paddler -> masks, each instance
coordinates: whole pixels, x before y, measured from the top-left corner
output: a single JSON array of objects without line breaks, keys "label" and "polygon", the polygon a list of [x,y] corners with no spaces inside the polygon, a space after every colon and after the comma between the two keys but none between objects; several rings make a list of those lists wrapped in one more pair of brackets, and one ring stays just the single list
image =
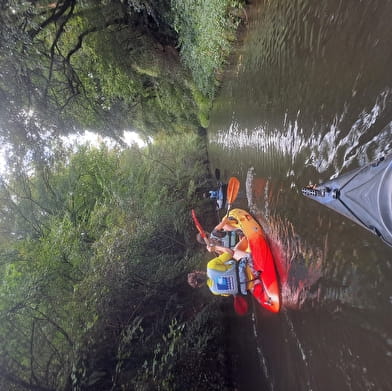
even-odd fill
[{"label": "paddler", "polygon": [[[207,272],[198,271],[194,271],[188,274],[188,284],[194,288],[199,288],[207,284],[211,292],[216,295],[228,296],[247,295],[248,278],[246,272],[246,266],[250,267],[253,275],[258,275],[253,269],[253,262],[250,254],[237,248],[231,249],[216,245],[207,246],[208,251],[220,254],[207,263]],[[259,281],[254,281],[254,286],[261,282]]]},{"label": "paddler", "polygon": [[216,208],[217,210],[222,209],[224,201],[224,196],[223,189],[227,186],[222,183],[223,182],[218,182],[219,189],[215,190],[208,190],[210,191],[204,193],[203,196],[204,198],[208,198],[212,200],[216,200]]},{"label": "paddler", "polygon": [[[206,235],[211,245],[215,245],[222,246],[227,248],[234,249],[240,240],[244,238],[243,232],[239,229],[231,225],[232,221],[231,217],[224,217],[220,223],[213,229],[211,233],[205,231],[205,235]],[[201,244],[205,245],[205,241],[199,232],[196,237],[197,241]],[[208,250],[208,245],[206,250]],[[244,248],[243,246],[239,248]]]}]

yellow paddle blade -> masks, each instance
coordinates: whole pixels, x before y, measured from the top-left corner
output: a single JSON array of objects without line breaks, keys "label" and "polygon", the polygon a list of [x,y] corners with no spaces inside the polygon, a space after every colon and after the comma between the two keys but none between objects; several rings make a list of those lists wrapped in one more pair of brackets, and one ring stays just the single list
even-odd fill
[{"label": "yellow paddle blade", "polygon": [[231,205],[236,199],[239,191],[240,185],[240,184],[239,180],[235,177],[231,177],[229,180],[227,190],[227,201],[228,205]]}]

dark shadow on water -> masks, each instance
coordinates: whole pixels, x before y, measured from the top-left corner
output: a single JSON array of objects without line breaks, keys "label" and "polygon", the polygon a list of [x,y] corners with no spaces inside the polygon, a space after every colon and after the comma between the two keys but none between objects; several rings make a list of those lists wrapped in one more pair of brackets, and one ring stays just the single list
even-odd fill
[{"label": "dark shadow on water", "polygon": [[[324,249],[315,248],[304,241],[296,232],[293,224],[285,218],[270,214],[271,205],[279,196],[279,188],[268,179],[256,177],[254,169],[252,167],[248,172],[246,183],[248,202],[250,211],[258,221],[266,233],[269,240],[281,286],[282,306],[285,308],[298,309],[302,307],[307,300],[313,300],[318,298],[320,291],[316,285],[322,276],[322,268],[327,246],[327,237],[325,240]],[[265,206],[263,211],[259,208],[261,203]]]}]

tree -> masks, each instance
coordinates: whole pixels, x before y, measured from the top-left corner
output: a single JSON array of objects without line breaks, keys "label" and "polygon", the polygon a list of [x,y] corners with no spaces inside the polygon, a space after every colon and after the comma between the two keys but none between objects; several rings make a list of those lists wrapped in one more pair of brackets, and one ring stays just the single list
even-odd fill
[{"label": "tree", "polygon": [[[92,127],[116,138],[121,130],[132,124],[141,131],[168,130],[176,129],[176,122],[183,128],[196,123],[195,106],[190,97],[183,99],[191,91],[180,81],[188,78],[182,69],[175,49],[176,35],[169,22],[169,3],[163,0],[154,4],[147,1],[89,1],[65,0],[60,2],[3,2],[3,13],[1,17],[1,55],[0,98],[3,108],[3,129],[19,126],[21,134],[28,135],[29,131],[18,116],[22,112],[35,114],[40,122],[47,122],[46,129],[66,133],[81,127]],[[14,132],[10,131],[4,137],[9,139]]]},{"label": "tree", "polygon": [[198,302],[192,298],[191,307],[181,303],[188,300],[184,290],[185,280],[181,274],[189,262],[189,248],[192,244],[194,234],[189,212],[194,203],[195,189],[204,179],[205,172],[203,166],[204,150],[202,142],[196,135],[173,137],[159,137],[154,144],[142,149],[135,146],[128,150],[82,148],[76,153],[70,153],[66,159],[29,167],[27,171],[15,171],[1,186],[0,245],[0,358],[0,380],[14,389],[68,390],[71,386],[85,389],[99,382],[105,388],[116,372],[118,385],[125,379],[137,378],[143,371],[143,363],[154,356],[155,345],[165,333],[174,316],[182,318],[180,308],[190,308]]}]

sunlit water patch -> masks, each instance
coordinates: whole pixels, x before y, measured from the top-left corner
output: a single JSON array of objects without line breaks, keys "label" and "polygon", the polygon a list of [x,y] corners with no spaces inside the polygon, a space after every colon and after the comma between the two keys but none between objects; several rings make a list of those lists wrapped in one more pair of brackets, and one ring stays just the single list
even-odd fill
[{"label": "sunlit water patch", "polygon": [[[210,144],[218,144],[230,157],[230,151],[242,151],[252,158],[251,164],[257,164],[261,163],[266,167],[270,166],[270,173],[276,165],[291,167],[288,173],[294,176],[302,171],[304,167],[314,167],[320,174],[329,170],[335,177],[351,167],[365,164],[384,155],[392,150],[390,139],[392,128],[392,122],[387,123],[382,129],[375,129],[375,125],[390,108],[392,94],[389,88],[379,94],[371,110],[363,110],[356,118],[351,119],[349,105],[345,103],[341,113],[335,115],[328,124],[321,125],[316,122],[311,129],[305,128],[301,125],[302,113],[298,112],[295,120],[289,120],[287,114],[283,117],[281,126],[272,128],[268,123],[260,123],[256,128],[244,128],[236,118],[237,114],[233,113],[232,121],[227,129],[220,129],[210,136]],[[351,121],[351,126],[346,124]]]}]

